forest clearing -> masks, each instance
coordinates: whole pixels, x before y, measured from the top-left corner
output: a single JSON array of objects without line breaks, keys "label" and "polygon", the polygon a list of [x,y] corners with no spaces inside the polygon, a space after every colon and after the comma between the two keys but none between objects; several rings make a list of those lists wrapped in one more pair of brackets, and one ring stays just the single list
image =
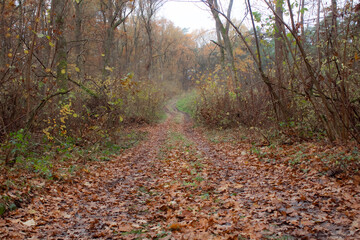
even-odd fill
[{"label": "forest clearing", "polygon": [[[360,40],[360,2],[352,0],[246,0],[240,1],[226,0],[173,1],[159,0],[1,0],[0,5],[0,239],[335,239],[360,239]],[[207,15],[213,24],[212,28],[192,30],[188,27],[182,28],[171,20],[171,13],[158,14],[171,5],[187,19],[186,12],[191,6]]]}]

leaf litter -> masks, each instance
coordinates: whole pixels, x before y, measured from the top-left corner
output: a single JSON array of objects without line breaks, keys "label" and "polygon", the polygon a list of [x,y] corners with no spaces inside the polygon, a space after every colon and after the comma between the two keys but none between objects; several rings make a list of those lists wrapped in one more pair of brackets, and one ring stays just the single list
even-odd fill
[{"label": "leaf litter", "polygon": [[149,239],[360,239],[360,185],[349,181],[340,181],[325,175],[305,174],[291,167],[283,162],[276,163],[259,160],[257,154],[252,154],[248,145],[235,145],[209,142],[201,131],[193,129],[189,118],[172,107],[169,111],[169,118],[163,123],[148,127],[148,139],[132,149],[127,150],[117,157],[107,162],[97,163],[89,166],[88,170],[83,172],[83,177],[75,181],[61,182],[46,186],[45,193],[34,198],[26,207],[10,212],[0,220],[0,238],[5,239]]}]

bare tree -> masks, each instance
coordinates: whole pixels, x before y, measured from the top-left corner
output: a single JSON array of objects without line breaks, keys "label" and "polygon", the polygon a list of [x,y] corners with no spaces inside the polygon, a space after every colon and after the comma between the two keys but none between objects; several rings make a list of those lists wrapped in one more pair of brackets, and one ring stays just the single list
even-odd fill
[{"label": "bare tree", "polygon": [[[222,62],[226,59],[230,65],[231,69],[230,74],[231,72],[232,81],[235,85],[236,89],[240,86],[239,81],[237,74],[237,70],[235,64],[235,60],[233,50],[233,48],[229,34],[230,24],[228,20],[225,24],[221,21],[219,14],[219,5],[217,0],[202,0],[209,8],[215,21],[216,25],[216,32],[218,40],[218,45],[220,49],[221,57]],[[227,19],[231,19],[231,15],[233,4],[233,0],[230,0],[228,6],[226,15]],[[224,59],[224,48],[226,53]],[[222,63],[223,67],[226,64]]]},{"label": "bare tree", "polygon": [[128,17],[134,10],[134,5],[128,0],[101,0],[100,5],[101,10],[102,18],[105,28],[105,35],[103,43],[103,48],[104,52],[102,69],[103,73],[103,81],[109,74],[108,67],[112,67],[114,64],[114,50],[113,52],[114,45],[115,31],[119,25],[125,22]]},{"label": "bare tree", "polygon": [[66,26],[65,22],[66,8],[69,0],[52,0],[52,13],[55,17],[55,27],[54,32],[55,30],[56,44],[56,54],[57,72],[56,77],[57,75],[57,82],[59,87],[64,90],[68,88],[67,75],[68,60],[68,56],[67,41],[65,35],[65,28]]},{"label": "bare tree", "polygon": [[154,18],[156,13],[159,9],[164,3],[164,1],[162,0],[139,0],[139,13],[145,28],[148,40],[148,62],[146,68],[148,72],[148,78],[151,80],[153,68],[152,70],[153,64],[153,51],[154,53],[153,46],[153,24]]},{"label": "bare tree", "polygon": [[76,61],[76,65],[78,69],[78,76],[81,76],[83,72],[83,64],[84,60],[83,51],[83,44],[84,46],[83,39],[82,25],[83,19],[83,11],[84,1],[82,0],[76,0],[72,3],[74,4],[75,12],[75,42],[76,46],[75,47]]}]

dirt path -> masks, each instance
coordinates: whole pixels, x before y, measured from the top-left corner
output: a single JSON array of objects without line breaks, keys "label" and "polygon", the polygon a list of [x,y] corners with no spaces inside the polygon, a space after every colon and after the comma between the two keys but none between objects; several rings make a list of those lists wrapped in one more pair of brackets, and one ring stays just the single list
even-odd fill
[{"label": "dirt path", "polygon": [[218,146],[208,143],[202,134],[192,128],[190,120],[171,104],[168,110],[169,117],[165,122],[149,128],[149,139],[134,148],[126,151],[118,158],[100,165],[94,165],[85,173],[83,180],[76,183],[48,186],[48,194],[34,199],[32,203],[25,208],[16,210],[4,219],[0,219],[0,238],[9,239],[189,239],[360,239],[360,220],[359,216],[360,202],[360,188],[350,183],[340,183],[325,177],[306,177],[293,171],[285,166],[259,162],[240,147]]}]

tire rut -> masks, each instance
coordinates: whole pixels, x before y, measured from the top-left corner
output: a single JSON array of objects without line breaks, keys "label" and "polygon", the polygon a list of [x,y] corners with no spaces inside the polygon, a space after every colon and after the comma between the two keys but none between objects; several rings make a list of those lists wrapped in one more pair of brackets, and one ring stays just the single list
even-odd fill
[{"label": "tire rut", "polygon": [[7,233],[6,238],[11,239],[146,239],[260,239],[268,238],[307,239],[359,239],[360,235],[356,228],[358,222],[349,193],[345,187],[340,190],[336,183],[323,178],[321,182],[314,178],[307,178],[290,170],[285,166],[261,162],[249,154],[243,154],[244,150],[241,146],[216,145],[209,142],[199,130],[193,128],[190,117],[177,109],[173,101],[167,108],[168,119],[163,123],[148,127],[148,139],[131,149],[125,151],[114,160],[90,167],[90,172],[84,174],[83,180],[75,184],[53,184],[46,196],[37,197],[27,208],[17,210],[5,219]]}]

